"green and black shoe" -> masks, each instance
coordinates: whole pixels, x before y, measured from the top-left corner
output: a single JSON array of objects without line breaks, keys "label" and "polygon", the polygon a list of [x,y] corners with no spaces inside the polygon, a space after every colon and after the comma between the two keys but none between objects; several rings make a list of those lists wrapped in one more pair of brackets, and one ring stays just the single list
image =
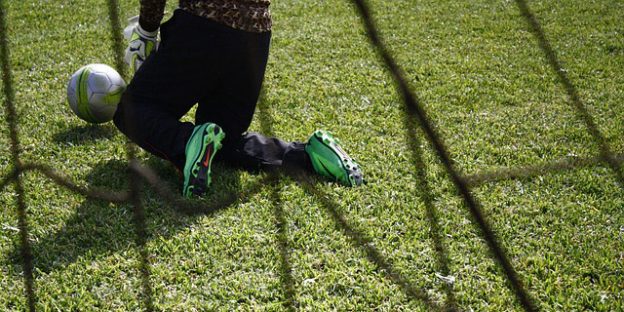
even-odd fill
[{"label": "green and black shoe", "polygon": [[311,159],[314,170],[319,174],[323,176],[338,182],[346,186],[359,186],[364,182],[362,173],[360,167],[339,145],[339,141],[332,136],[329,132],[321,130],[317,130],[310,138],[304,149]]},{"label": "green and black shoe", "polygon": [[186,163],[183,171],[184,177],[183,196],[189,198],[193,195],[202,196],[210,185],[211,181],[211,164],[217,151],[221,148],[221,142],[224,138],[225,134],[219,126],[213,123],[207,123],[196,126],[187,143],[185,151],[186,157]]}]

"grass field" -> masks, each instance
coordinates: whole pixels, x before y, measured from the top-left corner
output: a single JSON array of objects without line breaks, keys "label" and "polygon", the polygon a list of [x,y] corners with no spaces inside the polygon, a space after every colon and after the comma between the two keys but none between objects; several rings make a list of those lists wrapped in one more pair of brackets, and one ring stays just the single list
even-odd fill
[{"label": "grass field", "polygon": [[[274,22],[272,48],[262,97],[252,129],[290,140],[304,140],[317,128],[330,129],[361,164],[370,183],[354,190],[319,180],[310,188],[289,176],[273,181],[268,173],[249,173],[217,165],[214,188],[202,202],[211,205],[231,195],[241,198],[216,211],[188,214],[166,203],[152,188],[144,187],[142,197],[146,214],[151,296],[145,295],[131,205],[88,199],[59,186],[34,171],[23,175],[34,267],[36,305],[41,310],[135,310],[145,308],[148,300],[158,310],[428,311],[433,308],[413,294],[423,293],[438,305],[456,305],[459,310],[490,311],[521,310],[519,304],[470,215],[422,133],[412,143],[407,133],[403,105],[389,74],[370,45],[356,11],[349,1],[324,0],[275,0],[272,7]],[[466,174],[598,155],[600,149],[579,117],[514,0],[436,1],[370,0],[381,33],[446,144],[459,169]],[[624,307],[624,191],[609,166],[602,165],[480,185],[473,190],[511,262],[539,308],[549,311],[622,311]],[[125,139],[111,123],[92,127],[74,116],[65,100],[65,87],[70,75],[82,65],[99,62],[115,65],[106,1],[82,0],[60,1],[2,0],[7,10],[8,35],[23,161],[47,164],[83,186],[127,190]],[[624,4],[620,1],[534,1],[528,2],[571,81],[614,152],[624,154]],[[0,189],[0,310],[21,311],[27,308],[21,259],[15,187]],[[13,169],[5,108],[0,111],[0,180]],[[167,163],[141,152],[140,161],[152,167],[172,188],[179,188],[178,176]],[[121,18],[138,14],[138,1],[122,0]],[[177,4],[169,0],[168,17]]]}]

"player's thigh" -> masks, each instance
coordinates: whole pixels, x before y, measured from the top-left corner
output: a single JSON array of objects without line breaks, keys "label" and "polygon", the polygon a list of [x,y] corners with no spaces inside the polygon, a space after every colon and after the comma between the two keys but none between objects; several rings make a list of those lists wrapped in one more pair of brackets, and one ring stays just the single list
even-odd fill
[{"label": "player's thigh", "polygon": [[200,99],[201,89],[196,86],[197,82],[188,77],[193,74],[185,70],[180,66],[180,62],[176,61],[177,56],[156,52],[144,62],[144,63],[135,74],[128,87],[124,95],[133,105],[147,108],[167,113],[178,119],[189,111],[189,109]]},{"label": "player's thigh", "polygon": [[238,32],[232,37],[240,36],[228,44],[229,52],[222,59],[219,78],[215,82],[213,89],[207,89],[199,104],[196,114],[196,123],[213,122],[219,124],[231,136],[238,136],[247,130],[251,122],[261,90],[268,57],[268,52],[270,41],[270,33],[259,34]]},{"label": "player's thigh", "polygon": [[177,9],[173,17],[161,26],[161,35],[162,41],[157,51],[151,54],[135,74],[127,90],[130,96],[141,105],[169,113],[179,118],[201,99],[204,94],[212,88],[218,75],[214,64],[218,58],[220,53],[219,49],[210,43],[214,41],[214,31],[210,29],[197,30],[197,24],[208,20],[190,15]]}]

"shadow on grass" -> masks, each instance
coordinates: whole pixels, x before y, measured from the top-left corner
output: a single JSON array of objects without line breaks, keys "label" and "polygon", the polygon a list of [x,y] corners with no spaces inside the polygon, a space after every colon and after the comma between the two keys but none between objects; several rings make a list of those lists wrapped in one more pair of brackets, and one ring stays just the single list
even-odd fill
[{"label": "shadow on grass", "polygon": [[299,174],[296,178],[300,181],[303,188],[307,193],[316,198],[318,202],[330,215],[338,228],[358,246],[365,252],[368,259],[395,284],[399,286],[409,299],[421,302],[429,311],[433,310],[438,311],[443,309],[435,303],[425,291],[414,287],[411,282],[398,272],[392,261],[386,258],[374,245],[372,238],[368,236],[361,230],[355,226],[350,224],[339,209],[339,204],[331,199],[327,195],[317,188],[311,180]]},{"label": "shadow on grass", "polygon": [[73,127],[64,131],[55,134],[53,140],[57,143],[71,143],[76,145],[103,139],[109,139],[115,136],[117,132],[115,128],[110,123],[105,125],[87,124]]},{"label": "shadow on grass", "polygon": [[[295,298],[295,291],[294,280],[292,274],[291,256],[289,251],[288,242],[287,222],[282,201],[277,183],[273,183],[271,191],[274,218],[275,218],[280,255],[280,280],[282,284],[284,300],[283,306],[288,311],[296,311],[299,305]],[[270,113],[271,105],[267,102],[265,90],[263,88],[258,104],[258,110],[256,115],[260,121],[262,131],[267,135],[275,136],[273,128],[274,121]],[[276,182],[280,174],[279,172],[275,170],[269,173],[270,177]]]},{"label": "shadow on grass", "polygon": [[[285,215],[282,198],[281,199],[278,187],[275,182],[272,186],[271,191],[273,210],[274,217],[276,221],[276,224],[281,264],[280,280],[284,289],[284,308],[288,311],[296,311],[299,305],[295,298],[295,290],[294,281],[292,275],[292,271],[291,258],[288,245],[288,239],[287,222]],[[277,178],[276,174],[272,173],[273,177]]]},{"label": "shadow on grass", "polygon": [[117,133],[116,129],[110,124],[99,125],[93,124],[83,124],[85,125],[75,126],[64,131],[56,133],[54,136],[54,142],[59,143],[70,143],[76,145],[103,139],[109,139],[115,136]]},{"label": "shadow on grass", "polygon": [[[419,191],[418,195],[422,200],[425,206],[427,219],[430,226],[430,235],[433,241],[434,249],[436,253],[437,267],[445,277],[450,275],[448,251],[444,243],[442,230],[440,229],[438,211],[434,204],[435,197],[432,189],[427,180],[427,167],[423,159],[422,153],[421,142],[417,134],[417,126],[413,119],[408,118],[406,113],[404,121],[407,130],[408,144],[412,151],[413,161],[416,181]],[[447,296],[445,309],[448,311],[457,311],[457,306],[452,284],[444,283],[444,289]]]},{"label": "shadow on grass", "polygon": [[[397,271],[392,262],[383,255],[378,249],[373,246],[373,240],[355,226],[350,225],[339,209],[339,204],[331,199],[316,186],[320,180],[299,168],[283,168],[270,173],[274,176],[281,174],[298,181],[306,193],[316,198],[320,204],[330,215],[338,228],[352,240],[354,244],[364,250],[369,260],[407,295],[409,299],[414,299],[424,304],[428,310],[443,310],[440,306],[434,302],[426,292],[413,286],[410,281]],[[284,308],[289,311],[294,311],[298,306],[295,297],[294,283],[287,239],[287,230],[282,201],[279,195],[279,189],[274,185],[272,192],[273,201],[281,260],[281,280],[285,297]],[[271,114],[271,105],[267,101],[263,93],[258,105],[259,110],[257,114],[263,132],[268,135],[274,135],[273,127],[274,121]],[[449,303],[447,310],[453,310],[454,304]]]},{"label": "shadow on grass", "polygon": [[[75,214],[68,219],[60,230],[33,243],[34,268],[42,272],[47,273],[61,269],[83,257],[94,258],[104,255],[108,255],[136,247],[136,241],[133,220],[133,209],[130,203],[117,205],[98,200],[87,199],[76,209]],[[151,236],[170,237],[192,224],[201,216],[209,215],[226,208],[244,199],[239,198],[240,191],[239,175],[234,171],[226,170],[217,164],[213,178],[215,183],[206,196],[196,203],[205,203],[205,209],[188,211],[162,200],[160,195],[151,189],[144,188],[142,198],[146,208],[145,215],[149,227],[144,232],[148,241]],[[99,164],[91,172],[86,179],[88,183],[94,186],[115,190],[122,190],[128,188],[126,174],[127,166],[125,162],[115,160]],[[162,175],[166,181],[171,181],[176,175],[175,171],[155,162],[155,171]],[[15,247],[9,254],[16,264],[20,264],[19,249]],[[257,192],[260,188],[254,188],[249,192]],[[171,184],[177,184],[178,180],[175,178]]]},{"label": "shadow on grass", "polygon": [[597,144],[600,150],[600,154],[606,163],[610,165],[621,188],[624,188],[624,171],[617,159],[605,137],[582,99],[577,87],[573,84],[558,57],[550,42],[547,38],[543,28],[530,8],[526,0],[515,0],[520,12],[525,19],[537,41],[540,48],[544,54],[547,62],[559,79],[559,81],[563,86],[576,113],[578,118],[584,122],[588,132]]}]

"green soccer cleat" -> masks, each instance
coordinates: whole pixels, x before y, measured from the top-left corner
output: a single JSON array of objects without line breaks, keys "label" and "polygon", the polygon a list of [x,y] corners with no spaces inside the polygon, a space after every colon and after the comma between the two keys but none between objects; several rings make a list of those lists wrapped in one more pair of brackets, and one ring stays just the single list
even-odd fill
[{"label": "green soccer cleat", "polygon": [[321,130],[317,130],[310,138],[304,149],[311,159],[314,170],[319,174],[323,176],[338,182],[346,186],[359,186],[364,182],[362,173],[358,164],[345,152],[341,148],[338,140],[333,137],[329,132]]},{"label": "green soccer cleat", "polygon": [[218,125],[211,123],[206,123],[201,125],[196,126],[187,143],[185,151],[186,157],[186,161],[183,173],[184,177],[183,196],[189,198],[194,195],[201,196],[205,193],[211,182],[211,164],[215,154],[221,147],[221,142],[226,135]]}]

